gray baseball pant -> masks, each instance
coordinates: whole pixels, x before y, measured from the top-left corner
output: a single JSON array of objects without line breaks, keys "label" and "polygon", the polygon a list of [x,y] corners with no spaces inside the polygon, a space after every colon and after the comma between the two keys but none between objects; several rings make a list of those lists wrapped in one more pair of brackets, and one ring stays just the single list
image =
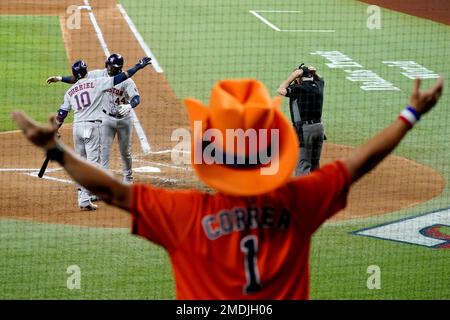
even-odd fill
[{"label": "gray baseball pant", "polygon": [[109,169],[110,161],[110,155],[114,138],[117,132],[119,147],[123,165],[123,180],[126,182],[131,182],[133,178],[132,173],[131,139],[132,137],[132,120],[131,113],[125,117],[120,119],[117,119],[108,115],[104,115],[101,127],[101,166],[105,169]]},{"label": "gray baseball pant", "polygon": [[[100,122],[95,122],[95,123],[84,121],[86,122],[78,122],[73,124],[73,140],[75,151],[77,154],[86,159],[90,162],[96,164],[100,164]],[[78,206],[84,206],[88,204],[90,200],[91,195],[89,191],[80,185],[77,185],[78,193]]]},{"label": "gray baseball pant", "polygon": [[295,176],[305,175],[316,169],[320,167],[320,160],[321,154],[324,138],[324,127],[322,123],[317,123],[313,124],[305,124],[300,127],[300,131],[297,127],[297,132],[299,136],[301,142],[299,150],[299,159],[295,171]]}]

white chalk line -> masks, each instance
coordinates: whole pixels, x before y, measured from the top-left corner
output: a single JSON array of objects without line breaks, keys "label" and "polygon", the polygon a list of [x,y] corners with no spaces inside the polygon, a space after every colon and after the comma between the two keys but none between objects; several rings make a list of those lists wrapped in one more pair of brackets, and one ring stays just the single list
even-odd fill
[{"label": "white chalk line", "polygon": [[[164,72],[161,66],[132,21],[121,4],[117,4],[118,8],[134,35],[146,55],[152,57],[152,65],[156,72],[160,73]],[[174,151],[181,153],[190,153],[190,151],[184,151],[171,149],[156,151],[152,152],[144,131],[133,109],[132,117],[134,125],[141,143],[141,147],[145,155],[146,154],[161,154],[170,153]],[[85,6],[79,6],[79,10],[87,10],[91,22],[96,33],[98,39],[106,57],[110,56],[110,52],[107,45],[100,27],[97,21],[90,5],[89,0],[84,0]],[[40,169],[32,168],[0,168],[0,172],[22,172],[27,175],[37,177],[38,173]],[[44,175],[41,179],[55,181],[69,184],[73,184],[73,181]],[[192,170],[189,168],[155,162],[147,162],[149,163],[169,168],[185,170]],[[161,177],[154,176],[150,177],[153,178],[165,181],[176,182],[180,180],[176,179]],[[46,174],[62,170],[62,168],[58,168],[54,169],[47,169]],[[16,132],[22,132],[19,130],[12,130],[14,131],[0,132],[0,134],[4,134]]]},{"label": "white chalk line", "polygon": [[132,121],[139,140],[141,147],[142,150],[144,154],[149,154],[151,151],[151,147],[148,141],[145,133],[133,108],[131,111]]},{"label": "white chalk line", "polygon": [[171,178],[166,178],[158,176],[148,176],[149,178],[171,183],[176,184],[181,181],[179,179]]},{"label": "white chalk line", "polygon": [[192,169],[188,167],[184,167],[173,165],[172,165],[165,163],[158,162],[145,160],[146,159],[133,159],[133,161],[142,163],[147,164],[155,165],[157,166],[164,167],[186,171],[191,171]]},{"label": "white chalk line", "polygon": [[173,165],[166,164],[158,162],[149,162],[149,164],[158,165],[158,166],[171,168],[186,171],[191,171],[193,170],[189,167],[184,167]]},{"label": "white chalk line", "polygon": [[331,29],[326,29],[320,30],[322,29],[314,30],[302,29],[300,30],[279,30],[282,32],[300,32],[317,33],[332,33],[336,31]]},{"label": "white chalk line", "polygon": [[[38,178],[38,174],[40,170],[40,168],[0,168],[0,172],[19,172],[23,174]],[[50,180],[64,183],[69,184],[73,184],[72,180],[56,178],[57,177],[53,177],[46,175],[45,175],[40,179]],[[55,168],[53,169],[48,169],[46,170],[46,174],[51,173],[62,170],[62,168]]]},{"label": "white chalk line", "polygon": [[40,169],[23,168],[0,168],[0,172],[24,172],[24,171],[26,172],[39,170]]},{"label": "white chalk line", "polygon": [[[155,71],[159,73],[163,73],[163,70],[152,51],[147,44],[129,16],[126,11],[121,4],[117,4],[118,9],[127,23],[130,29],[146,55],[152,58],[152,65]],[[144,154],[151,154],[151,149],[144,132],[142,128],[136,115],[134,113],[133,118],[133,122],[140,141],[142,150],[143,150]],[[141,134],[138,133],[141,132]]]},{"label": "white chalk line", "polygon": [[81,10],[85,10],[90,11],[92,10],[91,6],[85,5],[83,6],[78,6],[78,9]]},{"label": "white chalk line", "polygon": [[[40,179],[48,180],[68,184],[74,184],[74,181],[70,180],[57,178],[45,175]],[[148,176],[148,175],[145,177],[149,178],[159,180],[164,182],[177,183],[180,181],[179,179],[162,177],[158,176]],[[24,174],[34,177],[38,177],[38,172],[29,172]],[[121,171],[119,170],[114,170],[117,171]]]},{"label": "white chalk line", "polygon": [[[35,171],[39,172],[40,170],[40,168],[0,168],[0,172],[31,172]],[[56,168],[52,169],[47,169],[46,172],[54,172],[62,170],[62,168]]]},{"label": "white chalk line", "polygon": [[133,172],[140,173],[161,173],[161,169],[157,167],[147,166],[143,166],[141,167],[135,167],[133,168]]},{"label": "white chalk line", "polygon": [[147,56],[151,57],[152,59],[152,65],[155,71],[159,73],[163,73],[164,72],[161,66],[157,60],[155,56],[147,44],[138,30],[129,16],[126,11],[121,4],[117,4],[117,6],[122,15],[129,26],[134,35],[136,39]]},{"label": "white chalk line", "polygon": [[[91,10],[88,14],[91,22],[97,35],[99,41],[104,52],[106,57],[108,57],[110,56],[110,52],[107,46],[103,36],[102,32],[94,15],[92,11]],[[90,7],[90,5],[88,0],[84,0],[85,5],[88,7]]]},{"label": "white chalk line", "polygon": [[[40,168],[0,168],[0,172],[17,172],[29,176],[44,180],[55,181],[61,183],[68,184],[72,184],[76,183],[72,180],[60,178],[52,177],[47,174],[63,170],[63,168],[59,168],[47,169],[43,177],[39,178],[38,175]],[[180,181],[179,179],[157,176],[151,175],[153,176],[146,175],[146,177],[153,179],[159,180],[165,182],[176,183]],[[171,167],[170,166],[162,163],[154,163],[163,166]],[[121,170],[110,170],[116,173],[121,173]],[[146,172],[142,172],[136,171],[136,173],[145,174]],[[173,168],[185,169],[181,167],[175,167]],[[157,171],[147,172],[149,173],[154,173]],[[136,160],[139,162],[143,162],[145,161]]]},{"label": "white chalk line", "polygon": [[[146,155],[151,149],[144,131],[135,112],[132,112],[133,122],[134,127],[138,136],[141,146],[142,150]],[[92,24],[97,35],[97,37],[100,43],[106,57],[110,57],[110,51],[109,51],[103,36],[103,34],[100,28],[93,12],[89,12],[89,16]],[[90,6],[89,0],[84,0],[85,6]]]},{"label": "white chalk line", "polygon": [[[45,174],[43,175],[41,179],[53,181],[59,182],[67,184],[73,184],[75,183],[71,180],[58,178],[49,176]],[[37,171],[33,172],[31,172],[25,173],[25,174],[30,176],[39,178],[38,175],[39,172]]]},{"label": "white chalk line", "polygon": [[332,29],[298,29],[290,30],[282,29],[277,26],[266,18],[259,14],[258,12],[275,13],[298,13],[302,11],[274,10],[249,10],[249,12],[268,26],[272,29],[278,32],[295,32],[316,33],[331,33],[336,31]]},{"label": "white chalk line", "polygon": [[248,11],[255,16],[255,17],[259,19],[264,23],[274,30],[279,32],[280,30],[280,29],[265,18],[259,14],[255,11],[253,10]]},{"label": "white chalk line", "polygon": [[[189,167],[183,167],[159,162],[151,161],[143,159],[133,158],[133,161],[150,164],[157,165],[170,168],[183,170],[184,171],[191,171],[193,170]],[[155,155],[161,154],[165,154],[174,152],[188,154],[192,153],[189,151],[184,151],[175,149],[167,149],[165,150],[153,151],[148,154],[157,154]]]},{"label": "white chalk line", "polygon": [[180,153],[190,154],[192,152],[188,151],[184,151],[175,149],[165,149],[167,150],[153,151],[149,153],[152,154],[162,154],[175,152]]},{"label": "white chalk line", "polygon": [[304,11],[288,10],[251,10],[255,12],[270,13],[301,13]]}]

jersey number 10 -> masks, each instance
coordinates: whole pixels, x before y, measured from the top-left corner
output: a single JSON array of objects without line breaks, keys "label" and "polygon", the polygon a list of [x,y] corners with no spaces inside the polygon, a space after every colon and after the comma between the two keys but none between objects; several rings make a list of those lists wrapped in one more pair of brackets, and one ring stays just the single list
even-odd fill
[{"label": "jersey number 10", "polygon": [[89,107],[91,104],[90,95],[89,97],[89,92],[85,91],[79,95],[75,95],[74,97],[76,101],[77,105],[77,109],[78,111]]}]

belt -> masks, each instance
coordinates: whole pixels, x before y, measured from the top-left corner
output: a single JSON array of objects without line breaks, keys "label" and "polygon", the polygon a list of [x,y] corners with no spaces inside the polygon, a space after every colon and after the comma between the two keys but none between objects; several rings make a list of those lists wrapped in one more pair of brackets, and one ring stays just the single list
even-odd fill
[{"label": "belt", "polygon": [[300,124],[304,125],[305,124],[311,124],[320,123],[321,121],[321,119],[318,119],[314,120],[308,120],[300,121]]},{"label": "belt", "polygon": [[109,113],[105,110],[101,110],[104,111],[102,112],[108,115],[109,116],[119,119],[123,118],[123,117],[122,115]]}]

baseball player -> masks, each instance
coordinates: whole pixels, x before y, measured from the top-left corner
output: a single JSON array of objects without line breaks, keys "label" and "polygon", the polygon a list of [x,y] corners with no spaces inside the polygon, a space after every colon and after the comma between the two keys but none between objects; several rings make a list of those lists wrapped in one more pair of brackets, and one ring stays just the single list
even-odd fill
[{"label": "baseball player", "polygon": [[[72,73],[76,82],[66,93],[64,97],[64,101],[57,113],[56,122],[59,127],[62,125],[70,110],[74,110],[73,137],[75,151],[81,156],[93,163],[99,163],[100,157],[100,125],[102,122],[102,115],[100,107],[104,91],[109,90],[131,77],[139,70],[151,63],[151,59],[146,57],[141,60],[132,68],[126,72],[122,72],[112,77],[107,76],[94,78],[87,78],[88,68],[85,62],[81,60],[75,62],[72,67]],[[78,205],[83,210],[96,210],[97,206],[91,203],[90,194],[85,188],[80,186],[78,190]]]},{"label": "baseball player", "polygon": [[[133,180],[131,146],[133,117],[132,119],[131,111],[140,104],[140,96],[135,83],[131,78],[104,92],[101,103],[102,107],[103,117],[101,127],[101,143],[100,162],[103,168],[109,169],[110,157],[113,141],[117,133],[119,148],[123,165],[123,181],[130,184]],[[88,78],[91,79],[99,77],[115,76],[121,72],[124,64],[124,58],[119,54],[114,53],[109,56],[105,62],[105,69],[92,70],[88,72]],[[52,76],[47,79],[47,84],[60,81],[74,84],[76,79],[72,76]],[[91,200],[96,200],[95,195]]]},{"label": "baseball player", "polygon": [[318,75],[314,67],[308,67],[301,63],[299,68],[293,71],[289,77],[281,83],[277,91],[281,95],[291,98],[289,102],[291,118],[293,125],[296,130],[300,143],[299,156],[299,160],[295,170],[295,176],[303,175],[307,174],[316,169],[319,168],[323,142],[325,138],[324,130],[324,126],[321,119],[322,115],[323,99],[324,82],[323,78]]},{"label": "baseball player", "polygon": [[[132,214],[132,232],[164,247],[170,255],[178,299],[227,299],[232,300],[255,299],[309,299],[309,254],[312,235],[324,221],[346,206],[350,186],[372,169],[391,153],[419,119],[435,106],[443,91],[443,79],[439,80],[427,91],[420,91],[420,80],[416,80],[409,104],[391,124],[345,158],[330,163],[305,176],[290,178],[296,164],[298,143],[294,128],[280,110],[280,98],[271,99],[267,90],[260,82],[250,79],[220,81],[213,89],[209,108],[196,99],[185,99],[194,135],[190,157],[200,156],[202,161],[191,161],[196,173],[205,183],[219,191],[214,194],[192,190],[167,190],[143,184],[123,184],[105,171],[77,157],[70,149],[55,138],[56,127],[50,117],[50,126],[40,126],[21,112],[13,112],[13,118],[29,140],[46,151],[49,158],[61,164],[72,178],[109,203]],[[245,154],[234,151],[234,144],[219,139],[219,133],[224,137],[229,129],[241,132],[244,139],[248,129],[255,134],[260,149],[253,155],[250,147]],[[273,129],[271,143],[277,146],[270,154],[269,160],[255,156],[267,153],[267,131]],[[214,129],[214,142],[206,137],[209,129]],[[209,161],[220,153],[227,161]],[[278,165],[278,170],[267,172],[269,164]],[[207,152],[211,143],[215,146],[215,154]]]}]

